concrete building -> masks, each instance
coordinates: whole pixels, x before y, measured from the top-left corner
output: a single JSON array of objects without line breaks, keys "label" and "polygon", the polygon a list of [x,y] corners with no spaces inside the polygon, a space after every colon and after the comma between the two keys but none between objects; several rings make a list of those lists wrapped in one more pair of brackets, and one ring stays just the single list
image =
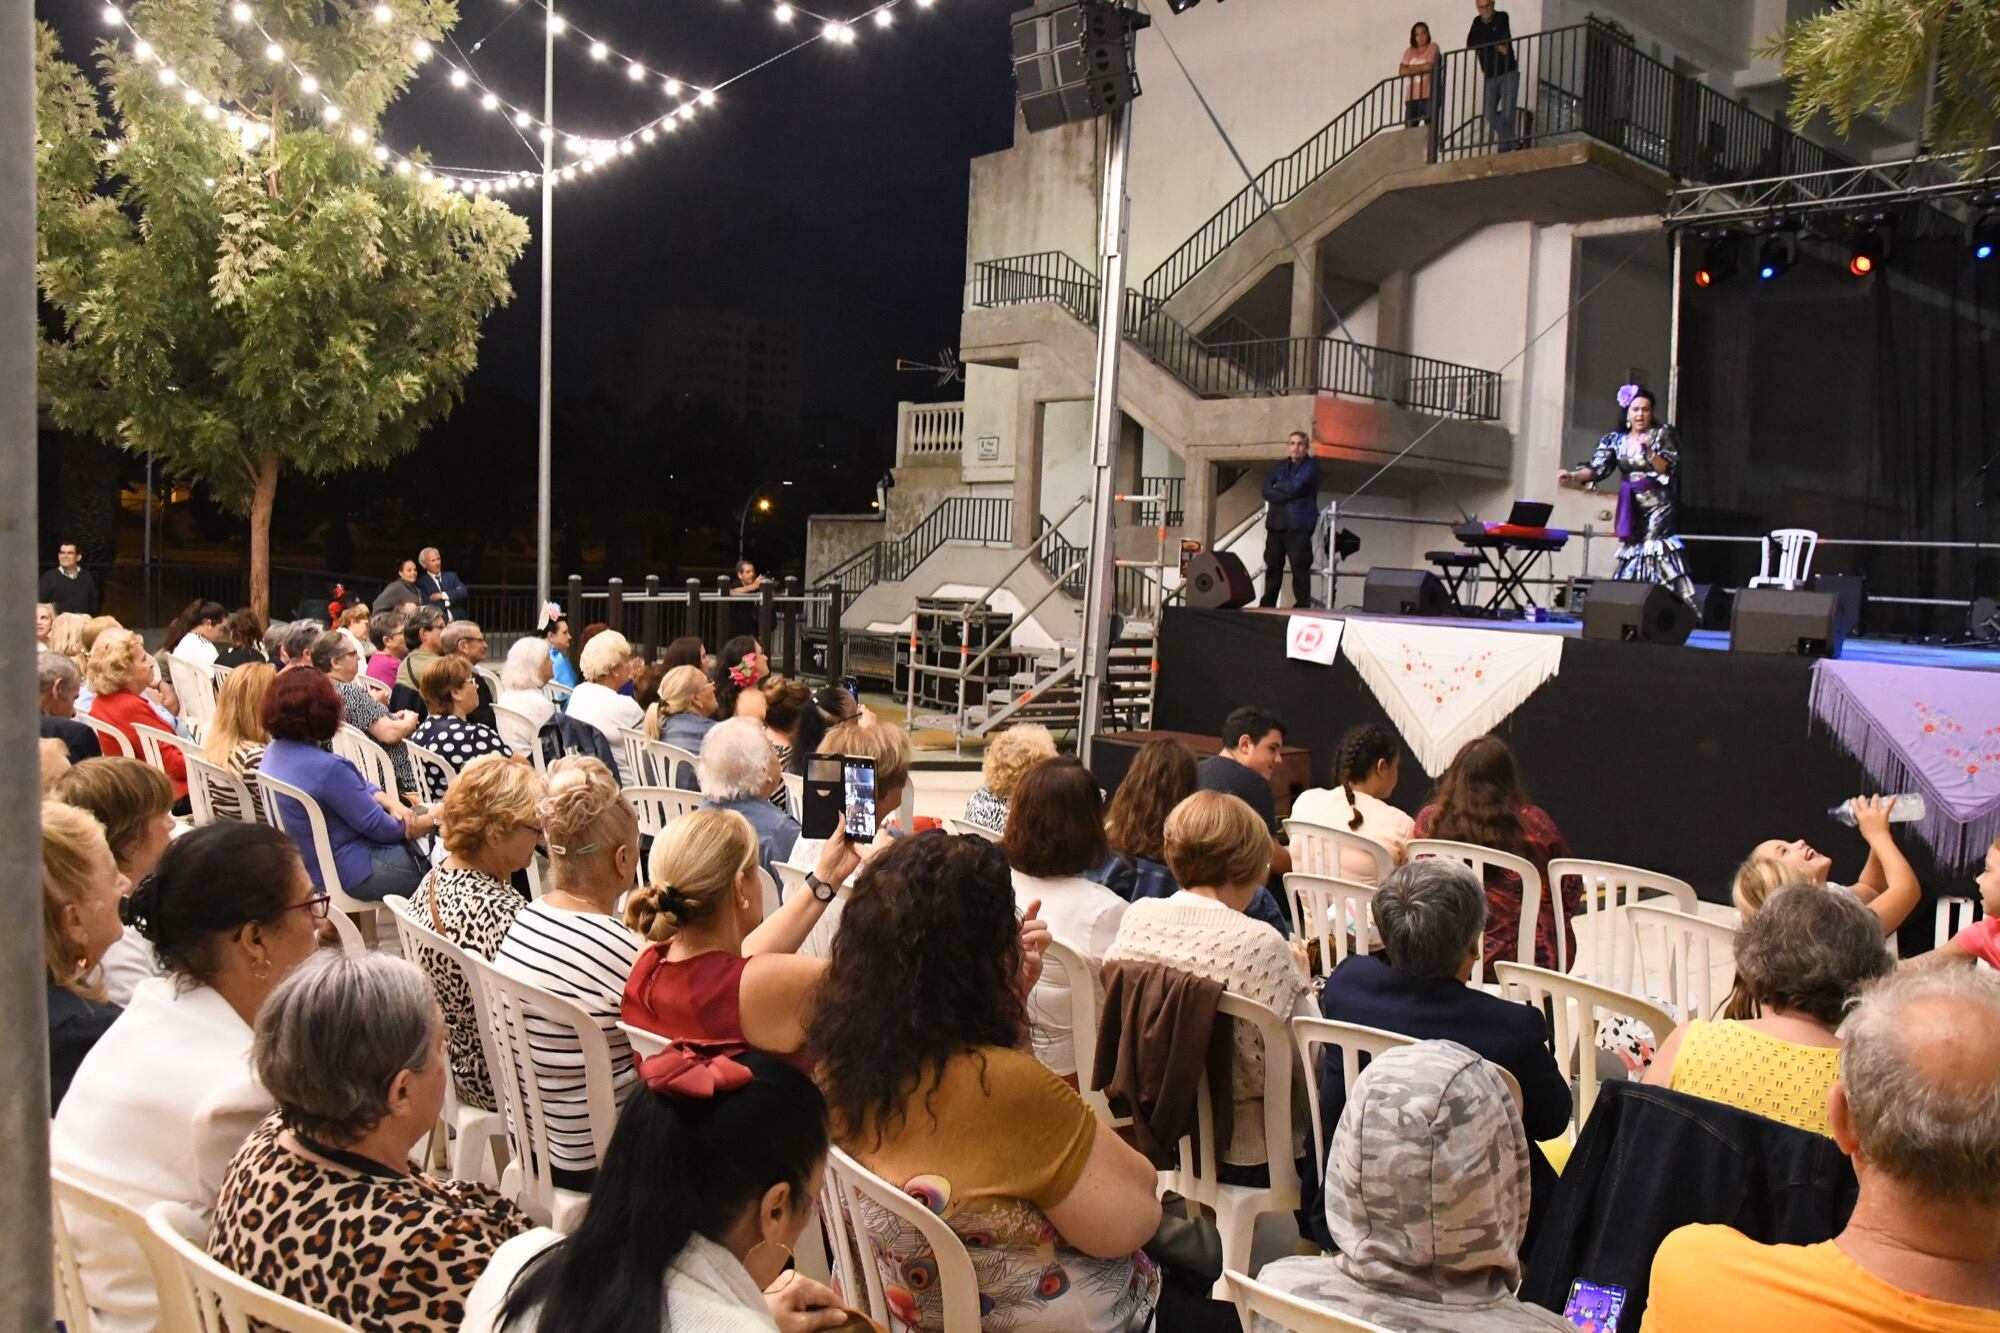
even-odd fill
[{"label": "concrete building", "polygon": [[666,310],[639,343],[636,369],[644,371],[633,380],[658,392],[706,397],[728,406],[753,432],[790,436],[800,424],[804,401],[803,374],[805,340],[800,326],[782,319],[713,310],[678,308]]},{"label": "concrete building", "polygon": [[[1512,152],[1482,114],[1483,74],[1467,45],[1471,0],[1263,1],[1158,13],[1137,44],[1144,94],[1134,103],[1119,489],[1169,497],[1164,505],[1120,507],[1119,555],[1137,561],[1160,544],[1235,542],[1254,573],[1262,566],[1257,487],[1292,429],[1311,430],[1328,499],[1367,487],[1355,507],[1388,519],[1353,522],[1363,549],[1344,569],[1419,565],[1464,514],[1498,519],[1517,495],[1556,501],[1554,524],[1598,535],[1561,553],[1555,573],[1610,572],[1612,497],[1555,487],[1554,471],[1581,459],[1616,416],[1615,389],[1636,378],[1668,394],[1671,246],[1658,221],[1667,192],[1681,182],[1747,179],[1892,154],[1907,147],[1912,125],[1870,122],[1845,143],[1784,127],[1780,73],[1755,47],[1816,4],[1798,0],[1510,0],[1521,78]],[[1012,581],[1052,580],[1071,544],[1087,541],[1090,403],[1098,290],[1094,271],[1102,123],[1028,134],[1017,119],[1013,147],[972,161],[961,357],[968,369],[955,440],[938,435],[939,408],[905,408],[895,501],[881,522],[816,524],[810,573],[849,581],[852,629],[898,626],[915,597],[979,584],[1057,526]],[[1442,50],[1429,123],[1409,129],[1397,67],[1413,22],[1426,21]],[[1034,613],[1054,640],[1075,632],[1075,599],[1057,594]],[[1120,593],[1141,616],[1149,593],[1136,575]],[[895,553],[885,576],[868,543],[886,540]],[[1339,604],[1359,601],[1359,579],[1341,581]],[[1237,156],[1260,176],[1247,186]]]}]

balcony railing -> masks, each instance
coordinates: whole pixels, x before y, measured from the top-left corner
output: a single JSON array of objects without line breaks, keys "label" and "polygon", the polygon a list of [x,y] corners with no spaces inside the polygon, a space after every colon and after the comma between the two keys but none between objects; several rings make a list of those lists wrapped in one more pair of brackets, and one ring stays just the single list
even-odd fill
[{"label": "balcony railing", "polygon": [[1148,502],[1140,504],[1137,509],[1138,522],[1142,524],[1177,527],[1184,523],[1184,476],[1145,476],[1140,479],[1139,493],[1163,497],[1161,502]]},{"label": "balcony railing", "polygon": [[964,433],[964,402],[928,404],[905,402],[899,405],[896,459],[899,466],[913,463],[957,461],[962,450]]}]

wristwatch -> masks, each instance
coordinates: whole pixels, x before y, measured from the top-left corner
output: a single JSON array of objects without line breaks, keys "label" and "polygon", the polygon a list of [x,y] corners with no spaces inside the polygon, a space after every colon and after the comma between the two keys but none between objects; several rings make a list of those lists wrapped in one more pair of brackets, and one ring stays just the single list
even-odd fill
[{"label": "wristwatch", "polygon": [[836,886],[827,883],[819,878],[815,872],[807,871],[804,882],[817,900],[822,903],[831,903],[838,892]]}]

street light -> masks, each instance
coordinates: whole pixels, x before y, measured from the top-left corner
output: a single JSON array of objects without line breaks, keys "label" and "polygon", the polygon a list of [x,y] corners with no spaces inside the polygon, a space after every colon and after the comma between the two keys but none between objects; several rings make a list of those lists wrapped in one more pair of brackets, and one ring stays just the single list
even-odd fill
[{"label": "street light", "polygon": [[[747,534],[747,520],[753,504],[760,513],[768,513],[771,508],[771,500],[761,494],[770,483],[764,483],[755,488],[746,500],[739,521],[739,535],[737,563],[741,563],[745,557],[745,546]],[[792,481],[786,480],[777,484],[788,488],[793,485]]]}]

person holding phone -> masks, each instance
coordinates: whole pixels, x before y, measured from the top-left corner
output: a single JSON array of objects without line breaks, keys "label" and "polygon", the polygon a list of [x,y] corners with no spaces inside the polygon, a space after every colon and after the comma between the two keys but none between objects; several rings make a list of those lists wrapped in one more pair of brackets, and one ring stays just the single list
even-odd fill
[{"label": "person holding phone", "polygon": [[[910,753],[907,735],[901,728],[881,726],[873,716],[865,711],[855,719],[829,729],[809,767],[805,785],[804,829],[790,859],[793,866],[810,864],[819,855],[821,840],[845,822],[845,783],[849,758],[872,763],[875,825],[871,841],[849,834],[864,865],[904,835],[902,807],[907,797]],[[850,890],[844,884],[799,951],[815,957],[828,958]],[[816,782],[813,773],[824,768],[824,776]]]}]

